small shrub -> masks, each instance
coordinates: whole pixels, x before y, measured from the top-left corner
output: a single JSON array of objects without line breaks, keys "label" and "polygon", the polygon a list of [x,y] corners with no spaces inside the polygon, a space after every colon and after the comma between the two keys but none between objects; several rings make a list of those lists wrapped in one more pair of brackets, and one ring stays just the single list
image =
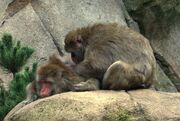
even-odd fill
[{"label": "small shrub", "polygon": [[25,69],[22,73],[17,73],[14,78],[11,82],[9,86],[9,90],[5,90],[3,86],[0,86],[0,117],[4,117],[13,107],[26,98],[26,88],[27,84],[34,80],[35,79],[35,75],[37,67],[37,63],[34,63],[32,69],[30,70],[27,66]]},{"label": "small shrub", "polygon": [[13,42],[13,39],[11,35],[12,34],[6,33],[4,33],[2,37],[2,40],[0,42],[0,64],[4,67],[6,68],[14,74],[19,71],[22,66],[26,63],[27,59],[31,56],[34,51],[34,49],[27,47],[23,47],[21,46],[21,42],[19,41],[17,41],[15,45]]}]

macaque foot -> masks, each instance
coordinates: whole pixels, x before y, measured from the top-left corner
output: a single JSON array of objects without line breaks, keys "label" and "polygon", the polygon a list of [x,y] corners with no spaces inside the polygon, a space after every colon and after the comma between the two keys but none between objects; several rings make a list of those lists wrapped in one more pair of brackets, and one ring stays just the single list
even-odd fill
[{"label": "macaque foot", "polygon": [[35,94],[29,94],[29,96],[23,101],[21,102],[26,105],[38,99],[38,96]]},{"label": "macaque foot", "polygon": [[34,98],[24,100],[24,101],[21,102],[26,105],[36,100],[38,98],[36,97],[32,97]]},{"label": "macaque foot", "polygon": [[34,101],[32,100],[25,100],[21,102],[25,105],[26,105]]}]

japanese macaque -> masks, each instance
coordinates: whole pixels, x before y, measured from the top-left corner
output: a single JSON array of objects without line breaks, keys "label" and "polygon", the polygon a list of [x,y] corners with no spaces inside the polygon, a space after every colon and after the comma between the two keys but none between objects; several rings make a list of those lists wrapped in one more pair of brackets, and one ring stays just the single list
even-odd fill
[{"label": "japanese macaque", "polygon": [[[76,86],[79,87],[79,85],[85,85],[84,83],[85,79],[79,76],[75,73],[72,70],[72,69],[65,65],[59,58],[54,55],[52,56],[50,56],[49,61],[43,65],[39,67],[36,76],[36,80],[31,83],[27,86],[27,99],[23,102],[29,103],[37,99],[46,97],[56,94],[69,91],[75,91],[92,90],[96,90],[96,87],[99,87],[96,79],[89,79],[87,80],[88,84],[86,87],[78,89]],[[94,83],[97,83],[97,85],[95,86],[94,87]],[[66,64],[68,64],[67,62]],[[92,82],[92,86],[91,84]]]},{"label": "japanese macaque", "polygon": [[[92,26],[83,27],[68,33],[65,38],[65,50],[71,54],[72,59],[76,64],[74,70],[78,75],[83,77],[87,79],[92,78],[98,79],[101,83],[101,89],[123,90],[121,89],[127,90],[141,88],[148,88],[152,83],[155,77],[156,63],[152,48],[151,47],[148,40],[140,34],[128,28],[129,27],[120,26],[115,23],[111,24],[96,24]],[[88,82],[78,85],[76,88],[83,88],[88,85]]]}]

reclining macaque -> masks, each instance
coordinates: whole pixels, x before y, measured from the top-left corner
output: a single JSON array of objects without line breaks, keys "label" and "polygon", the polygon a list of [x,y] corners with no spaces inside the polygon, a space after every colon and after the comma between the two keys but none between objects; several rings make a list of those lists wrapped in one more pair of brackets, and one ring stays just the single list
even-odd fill
[{"label": "reclining macaque", "polygon": [[74,31],[68,33],[65,38],[65,50],[71,53],[71,57],[75,64],[70,69],[71,65],[67,67],[66,61],[62,62],[61,60],[54,56],[50,57],[49,62],[38,69],[37,74],[37,79],[31,83],[28,87],[28,95],[27,100],[34,100],[38,98],[46,97],[51,95],[68,91],[81,91],[102,89],[119,90],[128,90],[142,88],[146,88],[150,87],[155,77],[156,63],[152,48],[151,47],[148,40],[140,34],[132,30],[127,27],[119,26],[116,24],[94,24],[96,25],[80,28]]},{"label": "reclining macaque", "polygon": [[[81,84],[85,81],[86,81],[85,79],[77,75],[70,67],[65,65],[59,58],[54,55],[52,56],[50,56],[49,61],[43,65],[38,68],[36,76],[36,80],[35,80],[27,86],[27,98],[24,102],[29,103],[37,99],[46,97],[56,94],[69,91],[75,91],[92,90],[96,90],[98,86],[98,81],[95,79],[88,79],[88,84],[84,89],[78,90],[75,89],[76,85],[75,87],[76,83],[77,85]],[[96,87],[95,85],[94,87],[94,83],[97,83]],[[90,84],[92,83],[93,85]]]}]

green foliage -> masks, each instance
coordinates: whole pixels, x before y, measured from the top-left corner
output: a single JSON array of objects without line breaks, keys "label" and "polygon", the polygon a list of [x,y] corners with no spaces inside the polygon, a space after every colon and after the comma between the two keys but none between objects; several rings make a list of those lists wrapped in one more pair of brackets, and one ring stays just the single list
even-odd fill
[{"label": "green foliage", "polygon": [[26,88],[27,84],[34,80],[35,79],[35,75],[37,67],[37,63],[34,63],[32,69],[30,70],[27,66],[25,69],[22,73],[17,73],[14,78],[11,82],[9,86],[9,90],[5,90],[4,87],[0,86],[0,117],[4,117],[14,106],[26,98]]},{"label": "green foliage", "polygon": [[34,49],[27,47],[23,47],[21,46],[21,42],[19,41],[17,41],[15,45],[13,42],[13,39],[11,35],[12,34],[6,33],[4,33],[1,41],[0,42],[0,64],[9,70],[14,74],[19,71],[22,66],[26,63],[27,59],[31,56],[34,51]]},{"label": "green foliage", "polygon": [[122,109],[118,110],[117,112],[113,112],[109,113],[105,116],[103,117],[103,121],[132,121],[132,116],[129,112]]}]

